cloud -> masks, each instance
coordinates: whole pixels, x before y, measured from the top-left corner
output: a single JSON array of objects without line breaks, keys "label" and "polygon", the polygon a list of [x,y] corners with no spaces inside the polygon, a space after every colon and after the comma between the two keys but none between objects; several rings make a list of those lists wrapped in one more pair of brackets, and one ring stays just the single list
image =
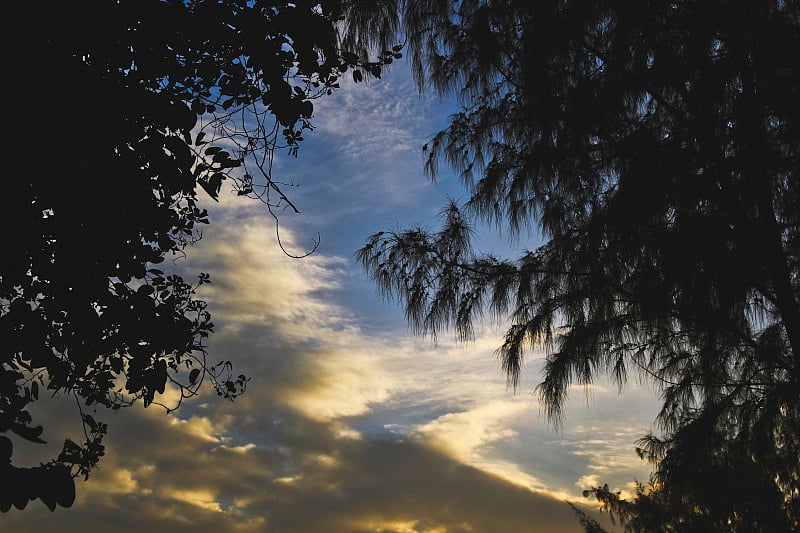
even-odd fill
[{"label": "cloud", "polygon": [[[287,257],[277,244],[270,220],[258,204],[246,205],[247,209],[237,210],[235,202],[225,204],[212,211],[216,234],[191,252],[183,266],[183,270],[211,272],[213,284],[202,287],[202,296],[212,304],[215,314],[222,318],[227,333],[235,332],[238,326],[260,324],[277,330],[281,336],[292,339],[313,339],[320,330],[347,327],[345,312],[334,305],[312,297],[318,291],[336,289],[338,285],[336,268],[343,260],[314,254],[300,261]],[[287,247],[291,250],[302,248],[289,230],[284,230],[283,235]]]},{"label": "cloud", "polygon": [[[491,357],[445,342],[438,349],[418,340],[401,337],[374,338],[356,327],[351,312],[319,296],[320,292],[337,288],[338,259],[319,256],[296,262],[276,253],[268,235],[250,215],[230,219],[192,253],[183,270],[216,272],[214,290],[208,293],[219,329],[208,347],[212,356],[233,360],[253,377],[248,393],[234,404],[209,398],[187,404],[173,417],[159,409],[139,407],[103,415],[110,425],[107,455],[89,482],[80,484],[75,508],[51,514],[35,501],[26,512],[11,512],[3,525],[18,532],[57,527],[61,531],[105,530],[112,523],[117,531],[195,531],[199,530],[262,531],[579,531],[567,505],[555,498],[508,481],[524,473],[511,462],[484,460],[484,450],[518,435],[508,422],[521,413],[531,401],[508,395]],[[406,420],[402,431],[369,431],[368,417],[378,415],[384,423]],[[418,415],[390,415],[417,409]],[[480,395],[489,391],[489,401],[481,404]],[[489,346],[489,341],[479,341],[480,351]]]},{"label": "cloud", "polygon": [[600,478],[597,474],[592,474],[590,475],[583,475],[576,481],[575,485],[582,490],[588,489],[588,488],[600,486],[602,482]]},{"label": "cloud", "polygon": [[421,98],[408,73],[407,65],[398,61],[379,82],[355,84],[345,79],[341,90],[315,103],[314,130],[306,135],[298,158],[277,155],[274,174],[278,181],[300,185],[286,188],[286,192],[304,214],[299,218],[286,213],[283,221],[302,235],[314,236],[320,231],[324,250],[354,251],[369,233],[394,225],[399,221],[431,223],[449,195],[463,194],[458,181],[445,170],[434,185],[423,173],[424,155],[421,147],[446,124],[441,119],[449,109],[430,99]]},{"label": "cloud", "polygon": [[505,480],[527,488],[563,498],[569,496],[548,491],[546,486],[536,477],[525,471],[512,461],[489,457],[486,452],[499,443],[520,437],[518,431],[512,427],[510,420],[521,412],[530,408],[526,403],[504,399],[490,401],[460,412],[446,414],[416,429],[416,433],[428,442],[463,463],[493,474]]},{"label": "cloud", "polygon": [[[273,449],[257,446],[240,453],[212,443],[181,426],[169,428],[166,417],[159,421],[139,410],[128,415],[131,429],[141,430],[122,441],[115,436],[108,460],[93,480],[80,486],[76,508],[51,514],[40,506],[4,517],[4,525],[15,531],[37,531],[57,521],[59,531],[104,531],[111,523],[117,531],[139,531],[145,528],[154,531],[323,531],[330,532],[375,531],[579,531],[567,507],[560,501],[524,489],[454,460],[451,456],[415,440],[355,440],[338,438],[326,424],[306,419],[270,426],[273,437],[286,443],[300,437],[307,445]],[[160,434],[159,442],[149,442],[152,435]]]},{"label": "cloud", "polygon": [[334,352],[330,354],[319,354],[310,361],[315,366],[310,371],[311,375],[308,383],[304,387],[289,392],[285,397],[286,403],[311,418],[322,421],[327,421],[364,414],[369,410],[370,404],[383,402],[388,399],[392,379],[376,365],[370,363],[368,359],[351,353]]},{"label": "cloud", "polygon": [[480,456],[481,449],[490,444],[511,438],[518,434],[506,425],[507,419],[526,407],[521,404],[508,401],[490,401],[467,411],[446,414],[429,423],[417,428],[418,432],[438,443],[454,455],[466,461],[474,460]]}]

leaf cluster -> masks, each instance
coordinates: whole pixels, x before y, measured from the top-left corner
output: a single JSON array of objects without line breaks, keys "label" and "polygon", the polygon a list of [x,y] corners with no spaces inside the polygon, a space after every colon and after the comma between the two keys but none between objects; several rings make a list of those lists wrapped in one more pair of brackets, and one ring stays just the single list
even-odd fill
[{"label": "leaf cluster", "polygon": [[[337,34],[338,2],[305,1],[100,0],[81,3],[18,3],[4,11],[7,29],[0,38],[5,57],[3,89],[8,134],[0,190],[5,201],[0,218],[0,338],[0,434],[11,434],[33,443],[43,443],[44,427],[35,426],[27,407],[42,394],[75,396],[86,439],[67,440],[59,457],[32,469],[11,465],[11,441],[2,436],[4,483],[0,511],[40,498],[50,509],[73,502],[72,476],[87,476],[104,452],[102,439],[108,428],[88,414],[88,410],[123,408],[141,400],[146,408],[170,387],[179,390],[181,400],[196,394],[208,379],[221,397],[232,400],[246,389],[248,377],[234,374],[230,362],[207,363],[206,340],[213,330],[210,311],[195,291],[211,279],[204,273],[192,284],[161,263],[183,256],[185,248],[198,240],[209,216],[197,199],[198,186],[217,200],[224,180],[232,178],[241,195],[263,197],[270,209],[269,190],[291,205],[271,175],[271,161],[276,148],[296,153],[303,131],[312,129],[313,100],[338,88],[337,78],[352,67],[378,75],[387,58],[369,61],[342,55]],[[51,479],[56,493],[46,492]],[[66,471],[71,494],[62,478]]]}]

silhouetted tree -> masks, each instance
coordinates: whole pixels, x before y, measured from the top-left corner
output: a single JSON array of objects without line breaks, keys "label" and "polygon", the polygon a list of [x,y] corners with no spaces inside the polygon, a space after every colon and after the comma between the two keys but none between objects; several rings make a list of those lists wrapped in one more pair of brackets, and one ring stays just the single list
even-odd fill
[{"label": "silhouetted tree", "polygon": [[[311,129],[312,101],[338,87],[337,78],[352,67],[356,78],[380,74],[381,64],[398,54],[389,51],[372,63],[340,50],[336,31],[337,3],[325,1],[106,0],[85,2],[16,2],[4,8],[2,33],[5,158],[0,183],[0,258],[0,511],[22,507],[37,496],[51,509],[71,505],[75,495],[73,476],[87,476],[102,455],[106,425],[85,412],[85,406],[126,407],[141,399],[146,407],[170,386],[179,388],[182,399],[196,394],[204,379],[210,379],[220,396],[233,398],[245,390],[247,377],[233,375],[230,363],[207,364],[204,341],[213,328],[205,302],[197,298],[194,290],[210,278],[202,273],[195,284],[156,268],[166,257],[177,254],[200,237],[198,225],[208,223],[207,213],[197,204],[197,184],[216,200],[223,181],[230,178],[239,194],[260,199],[270,209],[292,205],[271,176],[273,151],[282,148],[295,155],[304,130]],[[42,425],[35,425],[26,407],[42,394],[72,394],[79,403],[86,441],[66,440],[59,457],[37,467],[20,468],[11,464],[14,441],[42,442]]]},{"label": "silhouetted tree", "polygon": [[[630,500],[623,499],[620,492],[611,491],[607,484],[600,487],[594,487],[583,492],[585,497],[594,497],[601,506],[601,511],[608,515],[612,523],[621,526],[626,533],[671,532],[701,533],[712,531],[725,531],[740,527],[727,522],[721,523],[700,509],[672,499],[670,494],[652,481],[646,486],[637,482],[635,496]],[[572,508],[586,533],[603,533],[606,531],[597,522],[572,503],[568,503]]]},{"label": "silhouetted tree", "polygon": [[[416,2],[352,2],[350,41],[385,43],[404,32],[419,87],[457,96],[463,107],[426,147],[428,173],[434,178],[442,158],[459,173],[471,195],[463,204],[452,203],[443,212],[441,229],[375,233],[357,255],[383,292],[403,302],[408,320],[417,331],[432,335],[451,327],[462,340],[473,336],[473,322],[486,314],[512,323],[497,353],[510,382],[516,386],[527,349],[546,347],[545,375],[538,389],[550,420],[558,423],[570,383],[588,384],[606,372],[623,388],[630,371],[655,384],[661,392],[660,435],[648,435],[638,443],[641,456],[654,462],[659,498],[700,515],[718,531],[786,531],[800,519],[800,185],[797,173],[800,160],[800,3],[791,0],[602,2],[481,0]],[[480,221],[498,224],[518,243],[527,229],[538,228],[542,244],[511,260],[483,254],[472,249],[473,227]]]}]

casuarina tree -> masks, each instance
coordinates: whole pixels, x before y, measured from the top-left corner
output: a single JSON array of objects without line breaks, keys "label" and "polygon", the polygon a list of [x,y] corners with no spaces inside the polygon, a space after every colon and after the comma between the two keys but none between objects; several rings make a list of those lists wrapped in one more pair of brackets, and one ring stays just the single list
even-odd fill
[{"label": "casuarina tree", "polygon": [[[640,456],[654,463],[654,479],[629,503],[602,486],[589,491],[631,530],[785,531],[797,526],[800,513],[800,184],[797,173],[800,154],[800,4],[793,1],[603,1],[599,2],[482,0],[416,2],[399,0],[376,3],[352,2],[350,40],[382,45],[401,35],[406,39],[419,88],[457,97],[462,108],[425,147],[428,173],[435,178],[439,162],[446,162],[460,175],[469,194],[465,202],[445,206],[439,229],[413,229],[373,234],[357,255],[380,289],[403,303],[411,326],[431,336],[451,327],[462,340],[471,338],[475,321],[490,315],[509,325],[497,353],[510,382],[516,386],[527,353],[542,346],[546,358],[539,393],[550,421],[559,422],[570,384],[590,384],[606,373],[622,388],[632,373],[655,385],[663,400],[656,431],[636,443]],[[477,223],[498,224],[521,249],[515,258],[482,254],[472,246]],[[530,229],[542,236],[535,244],[523,239]]]}]

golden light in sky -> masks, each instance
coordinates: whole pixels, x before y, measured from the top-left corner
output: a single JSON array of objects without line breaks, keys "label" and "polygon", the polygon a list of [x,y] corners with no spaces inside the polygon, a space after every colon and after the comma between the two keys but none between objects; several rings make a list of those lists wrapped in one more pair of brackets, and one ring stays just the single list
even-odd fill
[{"label": "golden light in sky", "polygon": [[[581,531],[564,499],[580,502],[585,483],[601,480],[624,486],[635,477],[646,479],[648,469],[633,456],[632,441],[647,429],[656,405],[652,393],[634,388],[622,400],[613,388],[595,384],[587,404],[583,390],[575,390],[562,432],[547,427],[532,391],[538,379],[536,361],[531,362],[516,393],[507,387],[493,354],[502,331],[486,323],[473,344],[463,345],[444,337],[436,345],[409,333],[397,309],[380,302],[351,255],[368,232],[401,222],[430,221],[453,184],[430,185],[421,173],[420,147],[446,112],[447,105],[419,99],[405,71],[398,66],[385,81],[347,87],[317,107],[317,128],[296,159],[280,160],[277,168],[288,180],[302,183],[295,198],[304,214],[282,220],[282,240],[293,249],[304,249],[310,230],[323,234],[319,252],[300,261],[286,257],[277,246],[270,220],[256,205],[223,193],[202,241],[173,265],[190,277],[201,271],[211,273],[212,285],[204,287],[217,330],[210,340],[210,361],[229,360],[252,379],[246,394],[232,404],[216,397],[210,389],[169,417],[157,406],[103,414],[110,427],[107,454],[88,483],[79,483],[76,506],[51,513],[36,502],[28,510],[3,515],[3,531],[147,531],[404,532]],[[55,436],[69,433],[70,402],[48,403],[46,428]]]}]

